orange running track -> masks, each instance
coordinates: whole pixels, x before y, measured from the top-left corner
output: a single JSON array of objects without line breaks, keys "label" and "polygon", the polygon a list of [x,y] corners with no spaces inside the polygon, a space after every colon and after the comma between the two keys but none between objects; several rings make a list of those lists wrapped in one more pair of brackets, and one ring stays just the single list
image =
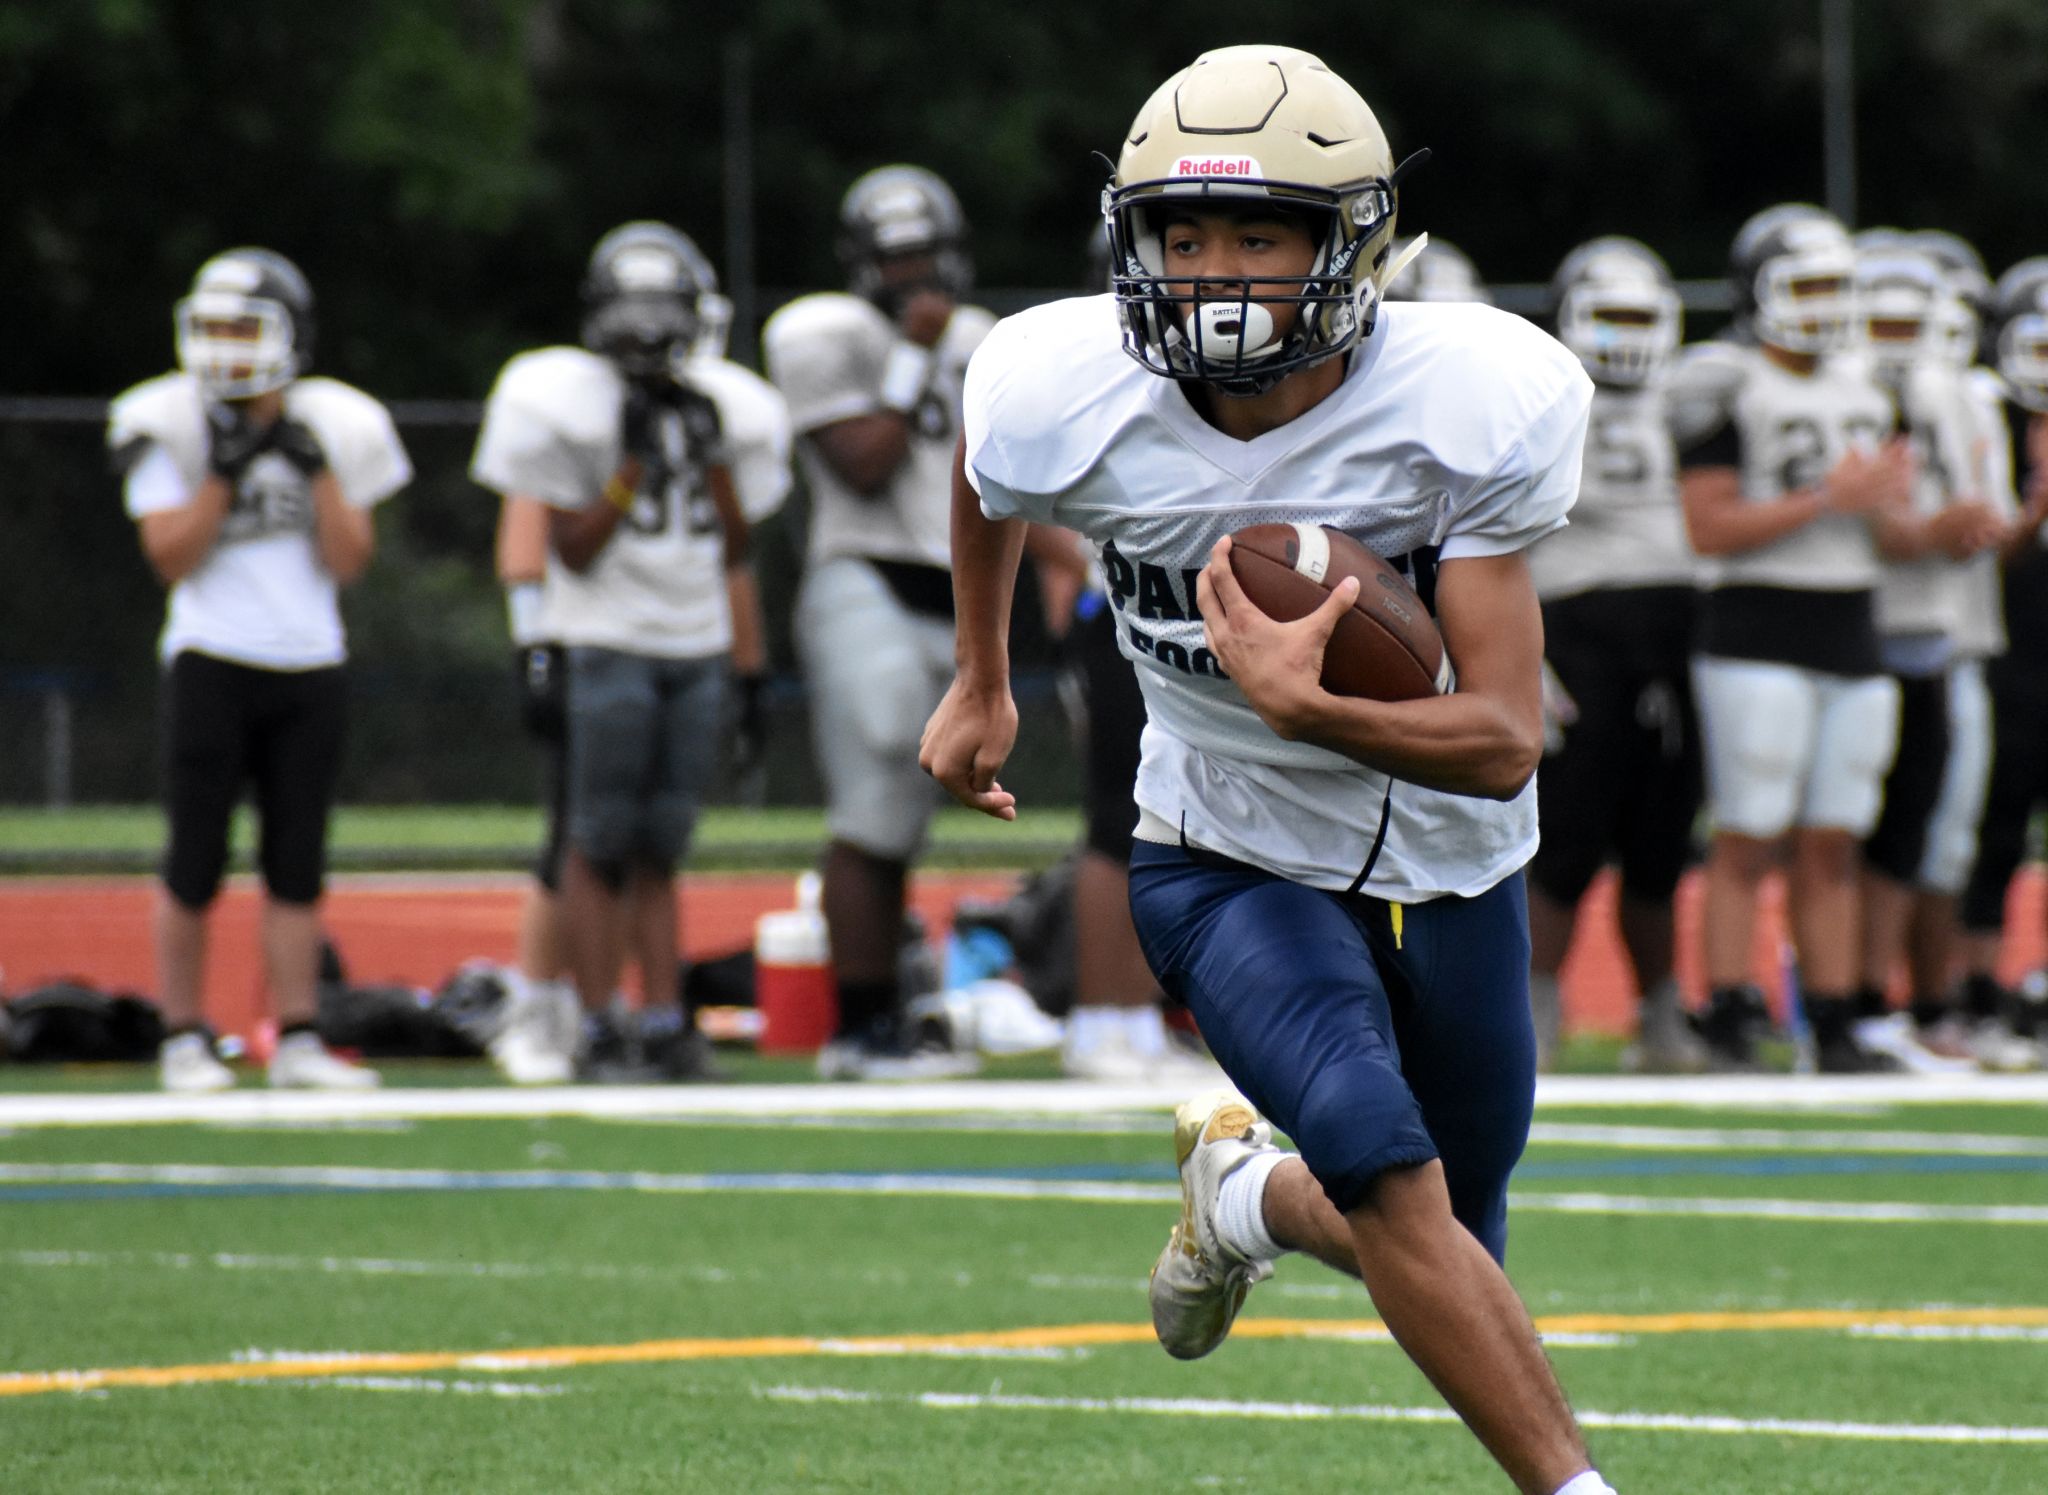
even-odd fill
[{"label": "orange running track", "polygon": [[[456,966],[474,957],[511,961],[525,879],[504,875],[484,877],[339,877],[331,880],[324,919],[354,981],[437,987]],[[149,925],[154,879],[51,879],[0,881],[0,989],[11,995],[60,976],[81,978],[103,989],[155,990]],[[1630,1030],[1635,984],[1615,931],[1613,880],[1604,875],[1588,893],[1563,975],[1568,1020],[1573,1027],[1618,1034]],[[750,945],[758,916],[793,904],[793,878],[783,874],[693,874],[682,878],[679,902],[684,948],[691,959],[719,955]],[[233,878],[215,908],[206,1004],[210,1021],[222,1032],[250,1035],[265,1011],[257,946],[258,893],[252,879]],[[2000,968],[2006,981],[2048,962],[2042,869],[2028,866],[2015,881],[2008,905],[2009,936]],[[924,873],[914,880],[913,902],[936,939],[944,934],[958,899],[1004,896],[1017,879],[990,873]],[[1782,892],[1773,882],[1758,927],[1754,965],[1760,982],[1779,1000],[1783,931]],[[1702,988],[1698,956],[1699,880],[1693,873],[1678,893],[1680,976],[1694,1001]]]}]

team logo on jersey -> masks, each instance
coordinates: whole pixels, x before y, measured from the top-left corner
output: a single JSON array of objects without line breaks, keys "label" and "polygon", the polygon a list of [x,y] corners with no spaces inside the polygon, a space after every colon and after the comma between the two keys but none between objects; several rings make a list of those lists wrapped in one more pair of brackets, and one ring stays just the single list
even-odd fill
[{"label": "team logo on jersey", "polygon": [[1138,627],[1137,620],[1159,623],[1200,623],[1196,586],[1201,567],[1167,568],[1148,561],[1132,561],[1111,540],[1102,546],[1101,557],[1111,602],[1123,616],[1124,630],[1133,651],[1181,673],[1220,679],[1228,678],[1210,649],[1200,646],[1193,648]]},{"label": "team logo on jersey", "polygon": [[1263,176],[1259,162],[1250,156],[1226,156],[1192,157],[1184,156],[1176,160],[1171,175],[1175,177],[1209,177],[1258,178]]}]

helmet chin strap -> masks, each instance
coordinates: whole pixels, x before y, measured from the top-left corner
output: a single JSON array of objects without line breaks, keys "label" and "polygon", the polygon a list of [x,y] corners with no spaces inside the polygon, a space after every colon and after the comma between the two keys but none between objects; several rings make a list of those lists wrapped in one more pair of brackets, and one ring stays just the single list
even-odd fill
[{"label": "helmet chin strap", "polygon": [[1382,291],[1391,286],[1399,275],[1428,246],[1428,233],[1418,233],[1403,251],[1392,260],[1380,281]]}]

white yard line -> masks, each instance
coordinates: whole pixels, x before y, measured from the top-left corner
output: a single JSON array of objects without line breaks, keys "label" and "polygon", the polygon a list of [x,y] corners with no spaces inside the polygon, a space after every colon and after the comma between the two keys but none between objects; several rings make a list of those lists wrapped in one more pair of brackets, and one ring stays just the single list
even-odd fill
[{"label": "white yard line", "polygon": [[[1035,1201],[1157,1205],[1180,1202],[1178,1184],[926,1173],[765,1173],[699,1174],[581,1170],[445,1170],[360,1167],[97,1163],[93,1164],[0,1164],[0,1185],[127,1186],[203,1189],[442,1192],[513,1189],[576,1192],[842,1194],[911,1198],[953,1197]],[[1517,1212],[1665,1217],[1712,1217],[1831,1223],[2048,1225],[2048,1205],[1988,1205],[1640,1195],[1581,1192],[1515,1192],[1509,1204]]]},{"label": "white yard line", "polygon": [[[0,1095],[0,1127],[166,1123],[573,1116],[597,1118],[769,1118],[799,1116],[971,1115],[1089,1117],[1168,1109],[1185,1099],[1185,1086],[1099,1084],[1051,1079],[1047,1081],[969,1081],[922,1085],[823,1085],[475,1087],[382,1090],[362,1093],[237,1090],[214,1095],[175,1095],[153,1092]],[[1538,1107],[1669,1107],[1867,1113],[1871,1107],[1915,1103],[2048,1104],[2048,1074],[2016,1076],[1708,1076],[1677,1078],[1610,1076],[1545,1076],[1538,1083]]]},{"label": "white yard line", "polygon": [[[947,1392],[893,1393],[825,1386],[776,1385],[758,1389],[757,1395],[770,1400],[818,1404],[896,1404],[946,1411],[1068,1412],[1166,1417],[1447,1424],[1459,1422],[1456,1414],[1443,1407],[1248,1401],[1199,1398],[1095,1398]],[[1846,1441],[2022,1445],[2048,1444],[2048,1427],[1858,1422],[1809,1419],[1757,1418],[1629,1411],[1609,1413],[1580,1408],[1577,1415],[1581,1426],[1599,1430],[1805,1437]]]}]

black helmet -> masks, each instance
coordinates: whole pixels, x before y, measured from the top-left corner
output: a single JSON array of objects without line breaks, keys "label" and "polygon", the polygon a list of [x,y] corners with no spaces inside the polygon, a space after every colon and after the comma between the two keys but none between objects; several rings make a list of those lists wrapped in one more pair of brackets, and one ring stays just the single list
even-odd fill
[{"label": "black helmet", "polygon": [[882,261],[904,255],[930,255],[934,261],[933,284],[956,298],[965,294],[972,284],[972,265],[967,248],[968,232],[965,217],[951,188],[936,174],[922,167],[897,164],[874,169],[857,179],[847,191],[841,205],[838,250],[852,292],[890,311],[909,287],[885,285]]},{"label": "black helmet", "polygon": [[638,220],[611,230],[594,247],[581,291],[585,309],[581,337],[586,347],[613,360],[629,376],[647,377],[666,372],[696,344],[705,331],[704,300],[716,295],[716,277],[707,258],[688,236],[664,223]]}]

